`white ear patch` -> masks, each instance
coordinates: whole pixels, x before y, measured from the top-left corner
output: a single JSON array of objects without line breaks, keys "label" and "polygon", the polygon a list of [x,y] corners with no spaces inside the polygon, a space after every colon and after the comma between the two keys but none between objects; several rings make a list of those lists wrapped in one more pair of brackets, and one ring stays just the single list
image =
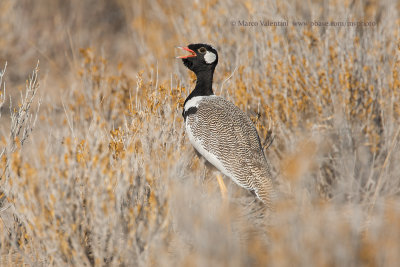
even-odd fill
[{"label": "white ear patch", "polygon": [[207,64],[209,64],[213,63],[216,59],[216,55],[212,52],[207,51],[205,55],[204,54],[204,58]]}]

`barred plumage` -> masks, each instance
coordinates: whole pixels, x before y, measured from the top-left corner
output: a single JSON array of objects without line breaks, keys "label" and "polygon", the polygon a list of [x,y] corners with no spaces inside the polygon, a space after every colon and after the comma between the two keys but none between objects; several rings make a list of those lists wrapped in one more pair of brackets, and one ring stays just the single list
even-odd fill
[{"label": "barred plumage", "polygon": [[[253,190],[256,195],[265,203],[270,203],[273,190],[269,165],[266,159],[256,130],[252,122],[247,115],[232,103],[221,97],[215,96],[199,96],[196,112],[188,115],[185,122],[186,131],[192,144],[200,154],[201,154],[213,165],[237,184],[249,190]],[[199,149],[199,145],[207,152],[215,156],[216,160],[210,159],[208,155]],[[191,106],[187,105],[184,108],[188,110]]]}]

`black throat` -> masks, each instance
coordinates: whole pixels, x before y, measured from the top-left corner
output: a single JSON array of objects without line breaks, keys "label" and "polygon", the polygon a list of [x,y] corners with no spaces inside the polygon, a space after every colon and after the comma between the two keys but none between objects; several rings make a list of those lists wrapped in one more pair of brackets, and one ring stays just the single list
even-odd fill
[{"label": "black throat", "polygon": [[196,73],[195,73],[197,77],[196,85],[194,89],[185,100],[184,105],[185,107],[186,102],[190,100],[192,98],[198,96],[206,96],[213,95],[212,87],[213,75],[215,67],[210,69],[208,69],[200,71]]}]

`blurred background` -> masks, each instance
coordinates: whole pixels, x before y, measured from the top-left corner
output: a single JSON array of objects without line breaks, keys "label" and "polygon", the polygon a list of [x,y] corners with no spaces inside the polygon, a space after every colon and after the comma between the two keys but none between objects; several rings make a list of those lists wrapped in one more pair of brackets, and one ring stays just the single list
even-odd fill
[{"label": "blurred background", "polygon": [[[210,1],[48,0],[0,0],[0,69],[7,68],[2,80],[0,98],[0,198],[0,265],[117,266],[395,266],[399,263],[400,217],[399,134],[400,114],[400,2],[387,0],[309,1],[290,0],[280,1]],[[255,124],[262,140],[272,132],[275,140],[265,152],[271,164],[278,195],[274,212],[264,210],[250,193],[225,178],[229,194],[227,204],[221,200],[215,175],[195,154],[184,133],[181,111],[183,102],[194,86],[195,78],[176,57],[182,53],[174,47],[199,42],[212,44],[219,52],[219,61],[214,77],[214,92],[227,98],[248,114]],[[292,24],[296,22],[326,22],[364,22],[369,25],[324,27]],[[287,22],[287,26],[262,26],[260,21]],[[257,22],[258,26],[240,26],[246,22]],[[33,81],[37,72],[38,84]]]},{"label": "blurred background", "polygon": [[[257,60],[267,60],[266,58],[252,55],[259,54],[258,47],[265,47],[267,42],[278,32],[282,37],[288,37],[292,21],[332,21],[359,20],[376,22],[382,29],[393,29],[392,25],[396,24],[395,18],[387,13],[396,13],[400,3],[393,1],[310,1],[305,4],[298,1],[231,2],[221,1],[194,1],[190,3],[182,1],[128,1],[124,0],[106,1],[83,1],[73,0],[69,1],[25,0],[18,1],[2,0],[0,4],[1,22],[0,60],[3,66],[7,60],[9,70],[6,79],[12,89],[23,85],[30,70],[40,59],[42,85],[44,94],[44,104],[58,102],[57,97],[63,90],[67,90],[71,78],[77,74],[77,69],[80,65],[80,57],[79,50],[83,48],[91,48],[114,64],[123,64],[126,72],[133,73],[150,68],[159,72],[160,77],[168,77],[177,67],[175,46],[198,42],[211,43],[219,49],[220,57],[219,73],[223,70],[231,71],[239,65],[259,66]],[[252,21],[266,20],[275,21],[289,21],[289,29],[285,27],[233,27],[230,22],[239,20]],[[305,27],[295,27],[294,31],[303,32]],[[221,78],[217,71],[217,79]],[[319,31],[327,30],[321,27]]]}]

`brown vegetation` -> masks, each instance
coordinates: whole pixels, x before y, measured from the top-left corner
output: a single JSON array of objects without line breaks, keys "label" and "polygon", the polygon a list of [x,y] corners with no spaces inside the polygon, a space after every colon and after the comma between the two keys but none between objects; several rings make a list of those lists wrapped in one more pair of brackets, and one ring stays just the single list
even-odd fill
[{"label": "brown vegetation", "polygon": [[[400,260],[400,166],[399,138],[400,126],[400,6],[390,1],[325,1],[323,5],[316,1],[268,1],[261,4],[255,1],[200,1],[192,3],[180,1],[90,1],[2,0],[0,4],[0,199],[0,266],[30,265],[79,266],[89,265],[154,266],[332,266],[396,266]],[[215,75],[214,92],[229,99],[252,117],[262,137],[269,135],[271,128],[275,139],[266,152],[271,162],[279,194],[274,213],[263,213],[251,194],[239,188],[227,179],[229,204],[222,202],[215,176],[196,156],[185,135],[181,113],[183,101],[193,87],[194,77],[176,60],[174,47],[197,42],[211,43],[218,49],[220,59]],[[293,26],[292,21],[374,21],[374,27],[327,27]],[[289,21],[286,27],[245,27],[231,24],[239,20]]]}]

